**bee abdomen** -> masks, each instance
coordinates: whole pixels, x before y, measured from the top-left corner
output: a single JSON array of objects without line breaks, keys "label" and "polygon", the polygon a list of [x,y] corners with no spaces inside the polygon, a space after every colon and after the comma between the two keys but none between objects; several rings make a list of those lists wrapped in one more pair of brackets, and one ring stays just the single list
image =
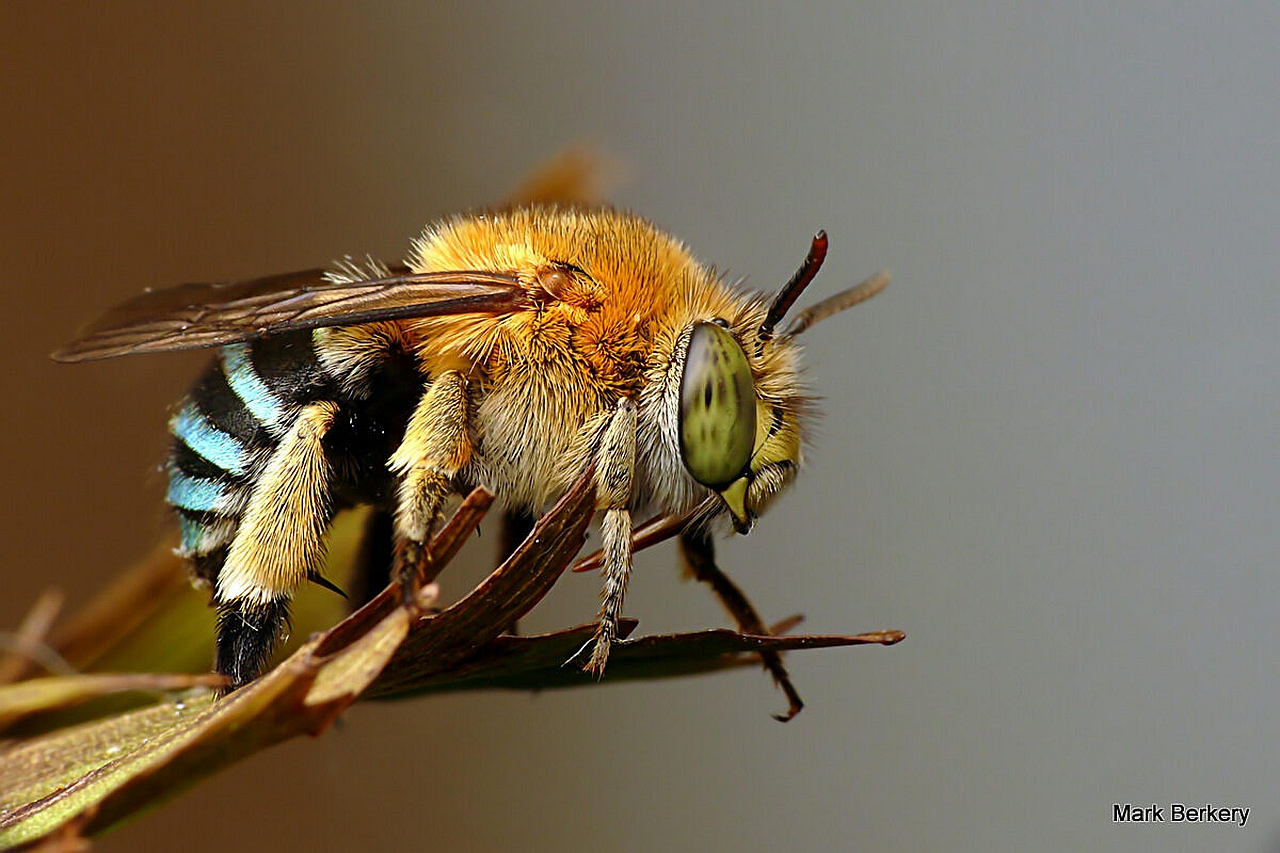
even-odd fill
[{"label": "bee abdomen", "polygon": [[169,424],[175,440],[170,454],[168,502],[177,511],[181,529],[181,552],[191,560],[196,578],[213,582],[255,486],[284,434],[292,426],[302,406],[329,390],[330,383],[316,359],[309,332],[226,346],[205,372]]}]

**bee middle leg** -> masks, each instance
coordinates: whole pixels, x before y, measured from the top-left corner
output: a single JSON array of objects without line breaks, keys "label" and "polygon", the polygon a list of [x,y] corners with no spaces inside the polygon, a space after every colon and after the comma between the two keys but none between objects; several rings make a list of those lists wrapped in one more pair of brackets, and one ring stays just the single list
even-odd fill
[{"label": "bee middle leg", "polygon": [[[536,518],[532,513],[522,510],[507,509],[503,513],[500,524],[498,560],[499,565],[505,562],[527,538],[535,526]],[[512,622],[507,629],[507,634],[519,635],[519,620]]]},{"label": "bee middle leg", "polygon": [[467,391],[465,378],[459,371],[445,371],[435,378],[418,403],[406,429],[404,439],[387,464],[399,479],[395,524],[395,543],[393,555],[393,576],[401,586],[402,596],[406,605],[414,602],[420,581],[430,556],[425,546],[440,515],[444,500],[453,489],[453,479],[470,458],[472,447],[467,419]]},{"label": "bee middle leg", "polygon": [[380,508],[371,508],[363,526],[360,541],[348,587],[349,600],[352,612],[373,599],[390,583],[392,576],[394,521],[391,511]]},{"label": "bee middle leg", "polygon": [[536,516],[527,511],[508,509],[503,512],[500,525],[498,552],[498,562],[502,563],[514,553],[517,548],[521,545],[532,531],[536,522]]},{"label": "bee middle leg", "polygon": [[632,565],[631,535],[632,520],[629,508],[636,455],[636,427],[637,411],[633,401],[623,398],[619,402],[604,431],[595,460],[595,486],[597,498],[597,508],[604,509],[601,531],[604,558],[602,567],[605,580],[592,653],[584,669],[598,678],[603,675],[612,642],[616,639],[627,583]]}]

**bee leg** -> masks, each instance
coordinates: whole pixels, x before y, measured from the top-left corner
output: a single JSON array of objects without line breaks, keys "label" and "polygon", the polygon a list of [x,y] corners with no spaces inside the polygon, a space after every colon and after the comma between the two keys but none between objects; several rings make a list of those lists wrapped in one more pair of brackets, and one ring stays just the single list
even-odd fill
[{"label": "bee leg", "polygon": [[288,619],[292,591],[321,569],[325,553],[324,532],[332,515],[329,499],[329,464],[322,442],[338,411],[337,403],[322,400],[304,408],[273,454],[255,488],[217,577],[216,600],[218,607],[216,670],[231,678],[230,691],[255,679],[265,666]]},{"label": "bee leg", "polygon": [[219,604],[217,612],[216,630],[217,636],[215,670],[230,679],[230,683],[220,692],[222,696],[246,685],[259,675],[269,662],[278,639],[287,627],[289,620],[290,596],[286,594],[261,603],[242,600]]},{"label": "bee leg", "polygon": [[[766,635],[770,633],[752,604],[742,591],[715,563],[714,544],[705,531],[686,528],[679,536],[680,551],[687,569],[694,578],[709,585],[731,616],[737,623],[740,631],[747,634]],[[803,702],[791,681],[778,651],[761,651],[760,656],[763,664],[787,698],[789,707],[785,714],[775,715],[776,719],[784,722],[793,718],[803,707]]]},{"label": "bee leg", "polygon": [[418,403],[405,431],[405,438],[387,464],[399,479],[396,515],[393,577],[400,583],[405,605],[412,605],[430,558],[425,547],[432,529],[439,517],[444,500],[452,490],[453,478],[470,458],[472,447],[467,421],[467,391],[465,378],[459,371],[446,371],[435,378]]},{"label": "bee leg", "polygon": [[605,510],[601,526],[603,552],[603,572],[605,580],[592,653],[584,670],[598,678],[602,677],[612,643],[616,637],[632,561],[631,541],[632,520],[628,504],[630,500],[636,452],[636,408],[634,402],[625,398],[620,400],[603,434],[595,462],[595,483],[598,508]]},{"label": "bee leg", "polygon": [[[527,511],[507,509],[502,516],[499,537],[499,564],[505,561],[525,540],[531,532],[536,522],[535,516]],[[506,632],[514,635],[519,633],[519,621],[513,621]]]},{"label": "bee leg", "polygon": [[393,554],[392,548],[393,536],[393,517],[389,511],[375,507],[369,513],[363,526],[360,543],[350,583],[350,602],[352,610],[357,609],[377,596],[391,581]]},{"label": "bee leg", "polygon": [[507,509],[503,514],[501,520],[499,548],[499,563],[505,561],[524,541],[532,531],[536,521],[536,517],[527,511]]}]

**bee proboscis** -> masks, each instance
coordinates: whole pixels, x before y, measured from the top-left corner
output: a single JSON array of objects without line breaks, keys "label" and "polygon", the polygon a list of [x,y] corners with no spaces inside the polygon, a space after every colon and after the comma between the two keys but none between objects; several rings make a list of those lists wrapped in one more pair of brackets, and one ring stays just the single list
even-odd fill
[{"label": "bee proboscis", "polygon": [[372,503],[394,516],[393,576],[413,595],[428,539],[449,495],[483,484],[518,511],[536,513],[561,496],[588,465],[594,465],[606,585],[587,671],[602,673],[617,629],[632,558],[633,514],[647,511],[692,522],[682,544],[709,560],[708,526],[723,518],[742,533],[797,473],[810,406],[802,380],[796,336],[814,323],[879,291],[887,281],[885,274],[820,303],[779,331],[778,324],[821,266],[828,243],[820,231],[798,273],[772,301],[729,284],[674,239],[640,217],[608,209],[533,206],[446,219],[426,229],[403,265],[354,264],[235,283],[187,285],[146,294],[110,312],[53,357],[67,362],[128,354],[218,347],[217,356],[173,415],[168,494],[195,581],[209,584],[218,613],[216,667],[237,688],[261,673],[287,620],[292,593],[307,580],[320,582],[327,527],[337,509]]}]

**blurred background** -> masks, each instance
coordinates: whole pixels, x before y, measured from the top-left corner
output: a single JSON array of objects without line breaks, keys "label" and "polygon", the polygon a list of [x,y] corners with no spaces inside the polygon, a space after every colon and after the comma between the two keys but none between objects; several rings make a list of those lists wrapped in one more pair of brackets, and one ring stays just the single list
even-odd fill
[{"label": "blurred background", "polygon": [[[806,473],[749,537],[723,543],[720,560],[771,620],[802,611],[814,632],[905,629],[901,646],[795,653],[788,662],[809,707],[788,726],[769,719],[785,703],[759,671],[535,696],[488,694],[356,707],[323,739],[290,742],[218,776],[100,842],[101,851],[183,849],[726,850],[1274,850],[1280,841],[1279,574],[1280,168],[1277,164],[1280,15],[1272,5],[1112,4],[551,4],[499,10],[468,3],[218,5],[199,12],[141,3],[48,3],[0,7],[0,245],[8,323],[0,337],[0,465],[9,494],[0,534],[0,625],[13,627],[41,590],[56,585],[80,603],[163,536],[165,420],[204,356],[146,356],[72,368],[45,357],[94,313],[147,287],[313,267],[347,253],[397,258],[431,218],[497,200],[527,172],[567,143],[590,142],[625,162],[630,179],[615,198],[688,241],[700,257],[771,291],[795,269],[815,228],[827,228],[833,247],[810,301],[889,266],[895,281],[887,293],[808,334],[810,372],[826,413]],[[650,632],[724,624],[708,592],[679,579],[670,545],[640,558],[626,609]],[[1114,826],[1112,803],[1248,805],[1248,825]],[[564,577],[531,627],[576,625],[595,613],[596,578]]]}]

